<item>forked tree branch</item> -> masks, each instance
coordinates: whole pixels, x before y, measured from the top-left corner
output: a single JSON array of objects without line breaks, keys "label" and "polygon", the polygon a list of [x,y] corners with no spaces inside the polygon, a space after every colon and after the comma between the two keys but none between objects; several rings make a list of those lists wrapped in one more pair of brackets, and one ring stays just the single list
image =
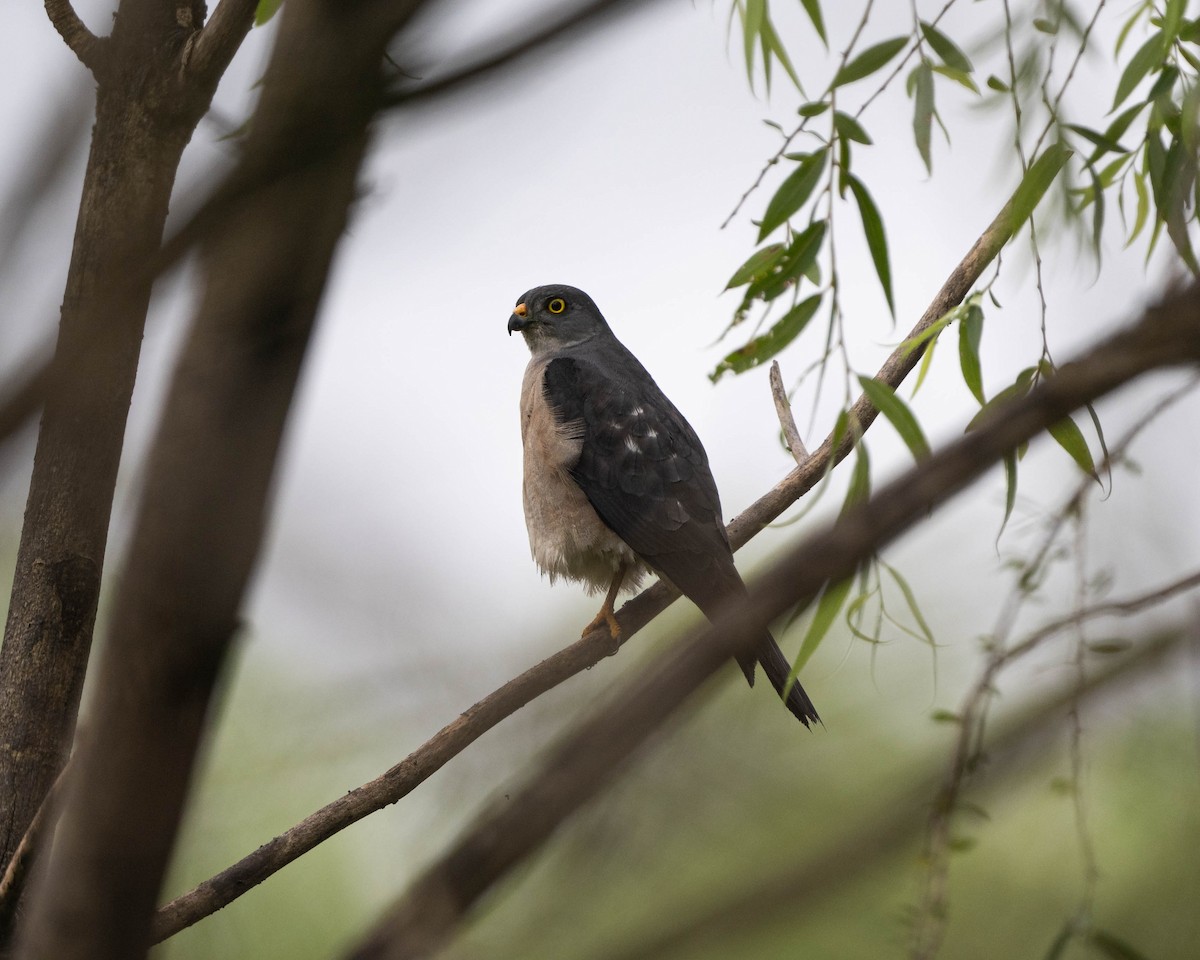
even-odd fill
[{"label": "forked tree branch", "polygon": [[[133,38],[141,21],[140,14],[145,14],[145,21],[156,26],[174,16],[174,26],[191,31],[188,35],[192,45],[185,47],[191,67],[195,69],[198,63],[202,68],[209,60],[215,65],[210,74],[219,72],[220,59],[232,55],[232,45],[227,39],[248,27],[247,13],[250,5],[244,0],[224,0],[223,7],[210,25],[213,29],[206,40],[204,31],[195,32],[202,15],[203,4],[198,0],[178,0],[174,3],[163,4],[152,0],[138,0],[139,16],[128,16],[118,17],[115,31],[118,40],[98,40],[89,33],[70,6],[70,0],[47,0],[46,7],[49,15],[54,24],[80,58],[94,68],[105,67],[116,53],[99,57],[100,53],[113,46],[125,47],[125,41]],[[343,103],[342,109],[330,113],[326,118],[329,122],[324,124],[325,129],[308,132],[315,134],[315,139],[329,143],[329,150],[318,150],[290,149],[283,155],[289,157],[306,154],[309,161],[306,170],[293,170],[293,185],[296,179],[313,173],[313,168],[325,164],[341,163],[339,158],[332,155],[355,149],[354,141],[360,136],[362,124],[356,116],[347,121],[346,114],[355,110],[346,111],[347,103]],[[164,252],[129,257],[129,264],[122,263],[120,270],[113,271],[99,270],[99,275],[104,276],[106,281],[115,291],[110,291],[106,286],[103,296],[93,296],[73,295],[69,286],[67,300],[72,302],[116,304],[116,293],[123,293],[127,289],[132,289],[161,269],[170,260],[170,256],[178,257],[182,253],[183,246],[177,243],[172,249],[169,245]],[[108,889],[108,884],[89,884],[82,880],[76,884],[73,893],[77,902],[84,903],[90,895],[92,900],[85,905],[89,907],[98,904],[103,896],[112,895],[114,899],[120,898],[128,901],[131,891],[140,899],[143,886],[152,883],[157,890],[153,875],[159,868],[157,861],[161,851],[156,848],[150,855],[145,852],[148,844],[138,841],[136,853],[144,864],[149,864],[145,876],[135,876],[128,884],[126,874],[134,874],[133,870],[123,871],[119,879],[122,890],[116,893]],[[353,26],[349,24],[356,14],[365,10],[364,19],[373,12],[370,8],[387,7],[389,22],[402,23],[422,4],[420,0],[380,0],[374,4],[363,4],[345,5],[346,17],[337,16],[340,4],[312,4],[308,6],[329,7],[334,21],[331,32],[344,29],[353,33]],[[20,420],[22,411],[27,411],[41,394],[37,389],[24,390],[11,407],[6,407],[3,413],[11,411],[18,415],[11,418],[14,423]],[[117,930],[117,926],[126,925],[127,918],[140,911],[122,909],[108,911],[104,919],[106,929],[123,937],[128,933],[124,930]],[[278,169],[272,174],[269,163],[263,166],[269,171],[253,182],[257,193],[272,192],[268,189],[279,182]],[[190,109],[199,110],[203,83],[181,84],[188,96],[189,105],[183,111]],[[370,43],[380,40],[378,48],[371,51],[372,69],[381,61],[387,34],[373,29],[370,33]],[[57,935],[63,933],[63,924],[56,923],[50,910],[58,910],[58,905],[45,911],[46,920],[39,920],[41,933],[47,932]],[[36,804],[41,800],[46,785],[25,780],[33,785],[23,793],[30,795],[33,804],[29,811],[30,817],[37,808]],[[170,745],[172,762],[183,759],[183,752],[190,746],[186,738],[176,737],[174,743]],[[140,57],[129,62],[137,68],[117,79],[142,80],[146,74]],[[330,91],[338,91],[344,95],[348,89],[353,96],[343,96],[344,101],[356,100],[364,85],[352,82],[346,85],[346,89],[331,86]],[[168,58],[168,83],[176,78],[175,70],[184,73],[183,79],[193,79],[186,76],[187,70],[178,59]],[[309,264],[304,269],[291,271],[291,277],[323,275],[324,266]],[[23,823],[15,817],[6,821],[9,825],[9,835],[14,843],[22,836]],[[130,812],[136,806],[132,804],[122,809],[127,821],[138,826],[149,828],[147,821]],[[248,202],[226,205],[221,212],[227,213],[235,207],[234,214],[244,222]],[[156,843],[169,838],[169,826],[157,822],[153,824]],[[69,870],[60,870],[55,879],[55,885],[65,889],[72,879]],[[145,310],[124,310],[112,305],[111,310],[132,320],[136,313],[139,324]],[[165,183],[169,187],[171,176],[144,177],[139,182],[140,187],[146,180],[158,185]],[[108,778],[109,782],[98,780],[109,795],[115,795],[121,788],[109,789],[118,778],[114,775]],[[297,116],[302,125],[309,122],[313,115],[310,104],[308,109],[297,111]],[[94,473],[95,458],[80,455],[75,458]],[[83,609],[83,618],[86,622],[86,640],[90,641],[91,626],[90,621],[91,614],[88,609]],[[175,799],[173,795],[168,803],[163,806],[163,820],[169,819]],[[98,574],[101,564],[97,562],[82,568],[86,573]],[[210,569],[215,579],[219,570],[224,571],[228,564],[215,562]],[[113,808],[96,814],[92,819],[102,819],[110,816],[119,805],[114,804]],[[171,728],[169,723],[148,723],[142,732],[153,727],[163,730]],[[93,847],[111,843],[112,835],[111,830],[100,842],[87,842]],[[90,327],[80,327],[82,333],[74,342],[91,338]],[[280,318],[261,310],[263,322],[268,324]],[[74,829],[73,842],[87,835],[88,829]],[[128,783],[132,788],[144,784],[144,778],[133,777]],[[303,56],[297,58],[303,70],[309,68],[309,59]],[[92,352],[84,342],[78,352],[85,356],[90,356]],[[85,586],[89,586],[88,596],[95,596],[95,590],[90,590],[90,584],[98,579],[93,575]],[[170,790],[175,790],[180,782],[179,778],[171,777]],[[114,84],[107,84],[108,92],[115,97],[121,92],[114,89]],[[332,41],[327,46],[341,48],[344,53],[346,44]],[[134,741],[129,740],[126,755],[135,753]],[[181,150],[186,138],[168,138],[173,145],[176,139]],[[13,644],[6,639],[5,650],[6,655],[14,649]],[[81,803],[67,804],[67,809],[73,806],[83,810],[87,804]],[[168,39],[173,40],[178,36],[172,27],[168,32]],[[106,329],[104,338],[98,338],[107,345],[111,339]],[[97,378],[79,377],[82,382],[97,382]],[[148,794],[137,798],[139,803],[148,803]],[[126,170],[129,171],[128,157],[124,157],[122,162]],[[180,617],[174,622],[183,623],[188,622],[188,617]],[[111,826],[116,819],[115,815],[106,822],[106,827]],[[102,765],[94,761],[90,766],[93,771]],[[75,422],[86,422],[90,429],[91,420],[81,418]],[[378,105],[377,101],[369,106],[373,114]],[[156,239],[161,232],[161,221],[154,235]],[[39,528],[39,524],[29,523],[27,529]],[[66,586],[74,586],[74,580],[83,579],[75,576]],[[199,232],[193,229],[190,236],[193,241]],[[56,701],[67,701],[69,697],[54,697]],[[26,751],[25,756],[41,755],[31,751]],[[67,573],[74,574],[76,567],[67,568]],[[207,79],[215,85],[215,76],[210,75]],[[135,922],[142,923],[144,919],[138,914]],[[134,716],[131,710],[125,714],[126,719]],[[28,915],[37,919],[37,915],[32,909]],[[55,648],[65,647],[63,643],[54,643]],[[99,809],[100,804],[91,804],[94,811]],[[82,607],[86,605],[73,603],[71,613],[76,606]],[[205,43],[210,43],[214,45],[205,51]],[[125,663],[133,662],[138,658],[127,658]],[[94,493],[95,483],[87,487]],[[297,309],[305,308],[307,304],[298,304]],[[111,77],[116,71],[111,71],[104,79]],[[151,706],[157,710],[161,704],[156,703]],[[102,530],[107,528],[107,514]],[[104,217],[97,215],[97,222],[102,221]],[[109,948],[92,948],[93,955],[99,949]],[[189,714],[188,719],[189,723],[195,718]],[[173,175],[174,166],[172,164],[169,173]],[[31,378],[30,383],[36,385],[35,378]],[[146,704],[138,703],[138,710]],[[268,345],[275,346],[267,337]],[[144,193],[157,193],[157,191],[144,191]],[[165,200],[162,211],[165,217]],[[204,223],[211,224],[213,217]],[[137,340],[140,344],[140,327]],[[14,587],[14,597],[19,592]],[[114,712],[125,707],[115,707]],[[114,633],[126,632],[114,629]],[[99,942],[93,937],[92,944]],[[64,526],[72,527],[68,521]],[[172,709],[180,708],[177,703]],[[64,823],[70,818],[64,816]],[[97,364],[102,358],[96,357]],[[197,687],[203,686],[198,680]],[[106,85],[102,83],[102,93]],[[93,158],[97,154],[93,148]],[[307,282],[302,287],[307,290]],[[78,674],[82,677],[82,667]],[[152,904],[148,900],[147,909]],[[112,950],[120,949],[113,945]],[[122,24],[126,29],[121,32]],[[142,151],[149,154],[154,151]],[[119,280],[114,274],[120,274]],[[73,715],[69,719],[73,724]],[[5,417],[0,415],[0,422]],[[240,264],[246,261],[243,257]],[[356,43],[358,39],[351,37]],[[134,52],[140,53],[140,48]],[[322,94],[327,91],[317,91]],[[32,617],[28,622],[34,622]],[[139,695],[145,691],[139,690]],[[46,902],[51,902],[48,896]],[[82,814],[78,819],[83,820]],[[63,860],[69,859],[64,855]],[[112,740],[121,740],[116,737]],[[357,108],[357,103],[352,105]],[[115,394],[115,390],[109,392]]]},{"label": "forked tree branch", "polygon": [[431,955],[449,939],[480,897],[517,864],[540,847],[571,814],[612,781],[614,773],[694,691],[732,657],[750,652],[769,621],[796,605],[811,602],[826,583],[852,577],[859,565],[1014,449],[1079,408],[1154,368],[1200,363],[1200,286],[1192,286],[1147,311],[1141,321],[1067,364],[1024,397],[998,407],[979,426],[842,515],[837,522],[805,538],[751,586],[749,599],[726,609],[711,626],[693,632],[617,689],[605,707],[588,717],[550,748],[530,776],[492,803],[414,883],[352,955],[355,960],[413,960]]},{"label": "forked tree branch", "polygon": [[[82,24],[67,0],[46,0],[47,16],[97,80],[96,113],[64,287],[51,370],[31,376],[0,417],[0,429],[13,425],[39,401],[44,404],[11,587],[0,666],[0,859],[10,859],[60,770],[70,744],[88,662],[103,573],[115,485],[152,285],[136,267],[152,257],[160,242],[178,162],[192,128],[206,105],[200,97],[180,96],[172,62],[179,38],[175,5],[157,0],[121,0],[110,36],[98,41]],[[36,188],[49,186],[53,178],[34,175],[23,179]],[[7,942],[10,931],[0,924],[0,941]],[[47,157],[47,173],[59,158]]]},{"label": "forked tree branch", "polygon": [[539,14],[534,23],[513,31],[510,43],[496,45],[499,49],[490,49],[473,57],[468,54],[466,63],[435,79],[400,86],[388,95],[385,102],[392,106],[407,106],[459,92],[485,79],[492,81],[497,73],[519,65],[529,56],[554,44],[570,40],[574,33],[603,26],[606,21],[629,13],[648,4],[650,0],[586,0],[564,16],[547,20],[545,13]]},{"label": "forked tree branch", "polygon": [[209,278],[182,348],[148,460],[124,572],[113,601],[110,638],[95,666],[96,695],[90,713],[95,735],[78,744],[54,843],[31,885],[13,956],[112,960],[145,955],[156,898],[174,841],[197,749],[261,540],[279,446],[332,258],[347,221],[369,135],[386,36],[363,31],[338,3],[309,2],[292,4],[264,79],[256,120],[243,150],[249,157],[274,148],[273,133],[332,129],[340,135],[336,149],[289,182],[260,192],[208,238],[200,257]]},{"label": "forked tree branch", "polygon": [[[339,144],[329,139],[321,149],[298,151],[289,143],[251,175],[231,176],[162,247],[158,254],[141,264],[144,279],[155,278],[193,249],[230,210],[247,202],[253,194],[310,165],[320,162]],[[515,66],[550,43],[571,38],[580,28],[600,26],[608,18],[626,13],[642,4],[629,0],[591,0],[563,18],[497,52],[480,57],[461,68],[431,82],[394,92],[388,100],[392,106],[406,107],[457,92],[504,69]],[[251,25],[258,0],[222,0],[197,36],[185,67],[188,73],[218,79]],[[0,393],[0,441],[21,427],[40,403],[45,391],[27,388],[44,384],[50,372],[49,363]],[[95,37],[79,19],[69,0],[44,0],[50,20],[71,49],[92,70],[108,39]],[[416,4],[396,1],[393,16],[402,19],[410,15]]]},{"label": "forked tree branch", "polygon": [[86,26],[78,16],[69,0],[44,0],[44,7],[51,22],[68,47],[93,74],[97,72],[104,54],[107,41],[94,35]]},{"label": "forked tree branch", "polygon": [[[511,680],[476,703],[396,765],[373,780],[341,796],[216,875],[164,905],[155,917],[154,940],[158,943],[220,909],[331,836],[368,815],[400,800],[484,733],[540,695],[613,653],[612,641],[606,629],[597,629]],[[853,449],[850,437],[830,434],[816,451],[771,490],[730,523],[727,530],[734,549],[739,549],[809,490]],[[1006,205],[953,271],[906,339],[914,339],[961,302],[1012,234],[1010,205]],[[622,644],[669,606],[680,594],[661,580],[626,603],[617,614],[622,630]],[[926,343],[913,348],[898,346],[875,376],[895,389],[919,362]],[[872,425],[878,413],[863,393],[851,409],[862,433]]]},{"label": "forked tree branch", "polygon": [[185,67],[188,73],[214,83],[224,72],[252,25],[258,0],[221,0],[201,31],[195,36]]}]

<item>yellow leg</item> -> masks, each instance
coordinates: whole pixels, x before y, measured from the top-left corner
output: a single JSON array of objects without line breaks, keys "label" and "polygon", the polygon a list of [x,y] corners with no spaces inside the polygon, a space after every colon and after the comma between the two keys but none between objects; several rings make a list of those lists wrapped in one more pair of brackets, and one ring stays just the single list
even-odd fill
[{"label": "yellow leg", "polygon": [[621,629],[613,610],[614,604],[627,570],[627,566],[623,563],[616,572],[607,593],[603,604],[598,614],[584,629],[581,636],[585,636],[602,624],[606,624],[613,642],[618,640],[621,634]]}]

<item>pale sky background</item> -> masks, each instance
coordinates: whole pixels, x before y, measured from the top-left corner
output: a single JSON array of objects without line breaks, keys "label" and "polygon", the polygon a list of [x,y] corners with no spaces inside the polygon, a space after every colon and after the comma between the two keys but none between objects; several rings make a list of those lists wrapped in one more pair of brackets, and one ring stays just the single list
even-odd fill
[{"label": "pale sky background", "polygon": [[[504,328],[514,298],[532,285],[561,280],[588,289],[613,326],[695,425],[705,441],[729,517],[786,474],[790,462],[778,446],[765,369],[712,386],[705,376],[732,341],[713,346],[736,302],[718,295],[724,280],[754,247],[749,217],[761,215],[777,172],[726,231],[718,226],[779,141],[764,117],[790,127],[799,95],[778,75],[769,99],[748,89],[738,44],[727,44],[724,6],[660,3],[577,46],[545,52],[545,63],[465,96],[381,123],[365,182],[367,190],[343,245],[292,423],[271,538],[247,613],[266,643],[284,643],[293,656],[349,669],[392,656],[410,630],[442,649],[458,644],[556,646],[563,622],[587,617],[593,603],[572,586],[549,587],[529,561],[521,512],[517,392],[527,352]],[[844,206],[837,224],[839,263],[855,368],[872,373],[1011,191],[1008,114],[980,110],[965,92],[939,80],[938,97],[955,139],[952,148],[935,132],[935,177],[928,178],[910,139],[911,106],[897,85],[862,118],[879,146],[856,149],[855,169],[872,190],[889,226],[898,320],[893,329],[860,238],[856,210]],[[42,112],[84,75],[34,4],[9,10],[0,48],[4,87],[0,185],[11,183]],[[1052,343],[1059,358],[1137,308],[1151,288],[1138,255],[1122,257],[1113,237],[1101,274],[1072,252],[1047,258]],[[31,236],[22,287],[3,291],[7,363],[51,316],[61,288],[77,186]],[[1038,324],[1027,255],[1011,250],[999,293],[1008,311],[990,312],[984,339],[986,383],[995,390],[1037,356]],[[133,411],[118,523],[127,517],[135,494],[127,480],[150,431],[167,364],[189,306],[178,281],[157,299]],[[935,442],[950,437],[972,413],[949,340],[914,405]],[[267,53],[271,30],[253,32],[221,87],[216,109],[228,123],[240,124]],[[988,530],[962,571],[989,567],[1001,488],[994,474],[954,507]],[[812,95],[819,91],[833,64],[788,5],[780,5],[780,26],[798,28],[791,50]],[[179,191],[209,177],[230,154],[215,124],[203,123],[186,158]],[[453,22],[430,25],[432,44],[453,49],[503,20],[499,4],[473,4]],[[1111,37],[1101,36],[1076,88],[1077,115],[1086,123],[1104,122],[1086,91],[1110,66]],[[1060,452],[1036,450],[1022,491],[1049,506],[1054,488],[1036,489],[1034,478],[1071,475]],[[873,432],[877,481],[905,465],[906,456],[885,425]],[[907,4],[882,4],[863,43],[906,30]],[[816,330],[780,358],[792,379],[811,361],[822,334]],[[1131,510],[1142,525],[1146,489],[1173,477],[1145,477],[1139,498],[1115,496],[1106,510]],[[973,53],[975,39],[966,4],[946,29]],[[852,27],[835,5],[828,11],[834,51],[842,48]],[[760,557],[795,534],[792,530],[762,537],[746,554]],[[25,474],[4,481],[13,517],[24,497]],[[105,17],[103,4],[82,4],[81,14],[98,31]],[[828,404],[816,416],[813,442],[828,432],[833,414]],[[811,394],[798,397],[797,418],[808,433]],[[1193,497],[1162,495],[1195,519]],[[844,92],[854,105],[874,86],[869,80]],[[1109,417],[1113,436],[1120,421],[1120,400]],[[996,65],[980,54],[980,80]]]},{"label": "pale sky background", "polygon": [[[720,288],[754,246],[750,217],[760,215],[782,173],[776,170],[728,230],[718,227],[779,142],[764,117],[791,127],[800,96],[778,75],[770,99],[748,88],[738,43],[726,44],[725,5],[663,3],[571,47],[545,53],[544,64],[466,95],[380,123],[359,208],[340,252],[289,433],[270,537],[248,606],[247,658],[265,658],[382,705],[410,722],[414,745],[510,676],[572,640],[597,606],[576,587],[543,581],[530,560],[521,508],[517,398],[527,351],[504,327],[517,296],[534,285],[560,281],[583,287],[703,437],[730,518],[788,473],[764,369],[712,386],[706,375],[735,340],[714,346],[737,301]],[[863,246],[856,210],[842,206],[835,230],[853,365],[870,374],[913,322],[1013,189],[1009,114],[979,110],[967,93],[939,79],[937,91],[954,143],[935,132],[932,179],[911,143],[911,109],[900,80],[862,119],[878,146],[855,149],[855,169],[872,191],[888,224],[897,306],[894,329]],[[1136,452],[1143,476],[1118,475],[1115,493],[1096,509],[1091,543],[1098,567],[1114,563],[1121,594],[1200,564],[1194,475],[1200,456],[1194,398],[1154,428]],[[887,554],[907,572],[951,664],[974,660],[974,635],[989,628],[1006,579],[994,543],[1002,512],[1002,479],[997,470]],[[0,41],[0,196],[15,182],[43,115],[84,73],[47,22],[41,4],[9,4]],[[1162,281],[1163,267],[1122,251],[1114,231],[1099,276],[1087,258],[1047,243],[1046,287],[1054,352],[1060,361],[1139,309]],[[78,193],[78,171],[64,195],[23,238],[18,268],[0,292],[0,369],[8,370],[56,317]],[[116,561],[136,494],[134,476],[189,306],[187,282],[175,279],[157,297],[133,410],[110,561]],[[1040,333],[1029,257],[1010,249],[998,293],[1006,311],[989,310],[984,339],[985,386],[993,393],[1039,356]],[[954,436],[976,409],[959,378],[954,337],[944,343],[914,406],[935,446]],[[915,720],[958,700],[956,685],[935,686],[924,654],[897,643],[864,696],[885,701],[903,682]],[[1078,474],[1063,452],[1041,442],[1022,466],[1022,503],[1001,547],[1006,553],[1022,543],[1022,520],[1054,504]],[[271,29],[253,32],[219,90],[216,110],[239,125],[271,43]],[[805,672],[805,683],[832,728],[843,708],[828,692],[840,671],[866,670],[844,641],[829,642]],[[1089,90],[1111,91],[1112,30],[1101,31],[1071,100],[1081,123],[1105,123]],[[231,155],[218,127],[205,122],[189,148],[178,189],[203,181]],[[12,555],[28,479],[28,463],[9,460],[1,485],[0,555]],[[453,23],[433,26],[435,43],[451,47],[512,15],[518,4],[474,3]],[[1173,379],[1161,377],[1100,406],[1110,437]],[[812,96],[824,86],[835,61],[817,43],[787,41]],[[871,433],[876,484],[908,465],[909,456],[882,421]],[[744,572],[837,507],[833,497],[801,526],[765,533],[739,557]],[[881,3],[864,44],[907,31],[909,4]],[[781,356],[786,379],[794,379],[815,357],[822,334],[815,329]],[[796,417],[814,446],[832,426],[833,406],[821,406],[810,429],[811,394],[800,395]],[[975,55],[978,5],[962,2],[946,29]],[[854,25],[827,2],[833,51],[844,47]],[[780,25],[807,38],[797,4],[778,4]],[[102,32],[108,4],[80,3],[85,21]],[[612,674],[601,665],[576,684],[601,686]],[[875,87],[869,80],[846,91],[852,106]],[[978,78],[997,68],[993,50]],[[13,450],[32,450],[31,433]]]}]

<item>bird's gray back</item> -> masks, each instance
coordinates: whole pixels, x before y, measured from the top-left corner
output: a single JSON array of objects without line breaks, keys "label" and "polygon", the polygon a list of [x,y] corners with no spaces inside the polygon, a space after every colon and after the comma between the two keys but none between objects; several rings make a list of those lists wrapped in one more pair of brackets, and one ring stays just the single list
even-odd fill
[{"label": "bird's gray back", "polygon": [[556,352],[547,362],[543,379],[544,389],[558,421],[582,427],[582,445],[571,475],[601,519],[645,562],[672,581],[684,593],[702,601],[706,593],[716,593],[718,600],[740,585],[725,532],[719,497],[704,448],[692,427],[632,353],[609,334]]}]

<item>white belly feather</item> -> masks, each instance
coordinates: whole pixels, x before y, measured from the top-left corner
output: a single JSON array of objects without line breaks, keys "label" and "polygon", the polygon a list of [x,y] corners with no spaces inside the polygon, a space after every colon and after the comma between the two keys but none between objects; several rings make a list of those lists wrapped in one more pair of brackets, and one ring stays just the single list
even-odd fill
[{"label": "white belly feather", "polygon": [[558,424],[543,394],[543,377],[548,358],[533,358],[526,369],[521,392],[521,426],[524,451],[523,502],[532,555],[538,567],[554,581],[559,576],[586,584],[590,592],[606,590],[621,563],[631,566],[624,583],[632,588],[646,572],[629,547],[602,521],[568,471],[578,460],[582,446],[582,424]]}]

